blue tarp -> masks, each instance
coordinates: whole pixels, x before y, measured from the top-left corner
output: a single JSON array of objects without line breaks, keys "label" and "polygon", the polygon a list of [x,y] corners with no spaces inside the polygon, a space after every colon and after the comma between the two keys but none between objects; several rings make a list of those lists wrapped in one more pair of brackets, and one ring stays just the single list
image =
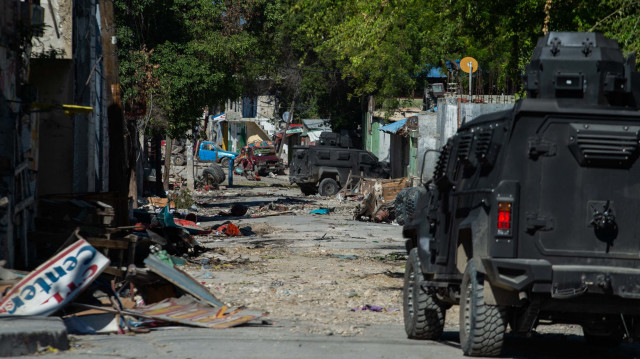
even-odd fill
[{"label": "blue tarp", "polygon": [[407,118],[404,119],[381,127],[377,130],[389,133],[394,134],[406,124],[407,120]]}]

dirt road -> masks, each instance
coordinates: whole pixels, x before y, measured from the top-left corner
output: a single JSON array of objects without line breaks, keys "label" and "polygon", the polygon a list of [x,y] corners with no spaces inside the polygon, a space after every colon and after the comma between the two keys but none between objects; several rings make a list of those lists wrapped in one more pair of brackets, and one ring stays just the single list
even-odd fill
[{"label": "dirt road", "polygon": [[[402,323],[402,281],[405,257],[404,246],[399,225],[353,221],[353,210],[359,202],[356,196],[341,200],[302,195],[297,187],[289,187],[283,175],[275,179],[265,178],[259,182],[248,182],[234,177],[235,186],[196,197],[201,225],[205,227],[216,226],[228,220],[241,228],[249,226],[256,235],[239,237],[202,236],[198,238],[202,245],[213,250],[202,254],[199,260],[209,265],[191,265],[186,268],[189,273],[203,282],[220,299],[231,304],[269,312],[268,320],[276,322],[283,319],[295,321],[291,331],[345,336],[358,335],[366,326],[388,323]],[[247,215],[240,217],[216,216],[238,202],[248,207]],[[324,215],[310,214],[311,209],[328,208],[331,213]]]}]

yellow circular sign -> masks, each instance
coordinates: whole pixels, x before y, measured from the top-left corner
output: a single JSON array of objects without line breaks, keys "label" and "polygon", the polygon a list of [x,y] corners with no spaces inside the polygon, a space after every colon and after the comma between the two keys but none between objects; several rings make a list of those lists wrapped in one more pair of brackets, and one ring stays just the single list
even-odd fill
[{"label": "yellow circular sign", "polygon": [[473,71],[471,72],[476,72],[478,68],[478,61],[471,57],[464,57],[460,62],[460,67],[464,72],[469,73],[471,69]]}]

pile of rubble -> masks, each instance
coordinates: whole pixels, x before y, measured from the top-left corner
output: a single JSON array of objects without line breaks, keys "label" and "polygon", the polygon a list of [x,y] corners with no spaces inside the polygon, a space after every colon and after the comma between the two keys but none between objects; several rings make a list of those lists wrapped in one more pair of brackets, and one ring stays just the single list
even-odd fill
[{"label": "pile of rubble", "polygon": [[[40,231],[33,234],[55,239],[38,255],[49,252],[50,256],[31,272],[4,269],[0,262],[0,316],[57,316],[63,318],[68,334],[80,334],[144,332],[160,326],[176,324],[210,328],[223,328],[239,325],[261,317],[266,313],[227,306],[200,283],[177,267],[205,252],[194,236],[218,233],[222,235],[240,235],[241,229],[229,222],[214,228],[202,228],[195,222],[197,218],[192,212],[180,219],[167,199],[150,198],[145,209],[136,211],[140,221],[133,226],[113,226],[114,211],[107,203],[78,200],[50,200],[42,205],[42,214],[39,220]],[[69,229],[73,224],[77,227],[60,243],[60,233],[54,233],[52,228]],[[208,255],[211,263],[227,261],[222,254]],[[51,228],[49,233],[41,228]]]}]

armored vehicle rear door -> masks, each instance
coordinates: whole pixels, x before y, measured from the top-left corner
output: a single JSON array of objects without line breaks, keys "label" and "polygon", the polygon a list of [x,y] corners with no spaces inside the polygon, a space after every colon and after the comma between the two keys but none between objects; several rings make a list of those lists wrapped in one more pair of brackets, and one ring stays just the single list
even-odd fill
[{"label": "armored vehicle rear door", "polygon": [[[639,119],[608,116],[551,116],[541,123],[536,136],[528,137],[529,157],[529,177],[523,189],[529,193],[525,198],[532,200],[537,197],[537,203],[532,206],[522,202],[521,226],[529,235],[533,235],[538,252],[546,257],[558,256],[584,258],[580,262],[587,258],[640,258],[640,166],[638,162],[640,124]],[[538,179],[535,169],[538,165],[540,170]],[[536,188],[538,193],[530,193]],[[527,256],[526,252],[519,256]]]}]

